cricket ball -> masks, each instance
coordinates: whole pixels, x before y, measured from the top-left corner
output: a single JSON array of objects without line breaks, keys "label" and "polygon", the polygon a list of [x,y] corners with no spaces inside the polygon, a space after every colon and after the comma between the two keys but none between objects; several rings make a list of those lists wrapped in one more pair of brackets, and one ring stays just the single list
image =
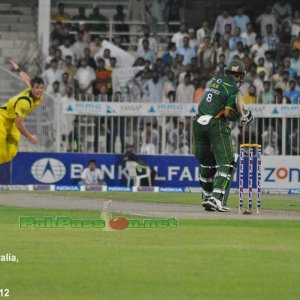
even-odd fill
[{"label": "cricket ball", "polygon": [[112,229],[118,230],[122,230],[127,228],[129,223],[127,219],[123,217],[116,217],[111,220],[110,220],[109,224]]}]

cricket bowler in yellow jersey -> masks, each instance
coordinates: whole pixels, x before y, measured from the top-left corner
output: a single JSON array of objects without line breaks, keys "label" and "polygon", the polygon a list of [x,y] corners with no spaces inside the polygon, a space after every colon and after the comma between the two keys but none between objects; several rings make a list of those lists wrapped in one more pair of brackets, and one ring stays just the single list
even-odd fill
[{"label": "cricket bowler in yellow jersey", "polygon": [[10,60],[10,62],[16,71],[18,72],[21,79],[27,86],[27,88],[15,96],[11,98],[4,104],[0,106],[0,164],[11,161],[16,155],[18,151],[18,146],[22,133],[31,143],[36,144],[38,140],[37,136],[31,134],[25,126],[24,121],[25,117],[41,103],[43,99],[44,87],[44,83],[42,79],[37,77],[31,80],[29,76],[23,71],[19,67],[14,61]]}]

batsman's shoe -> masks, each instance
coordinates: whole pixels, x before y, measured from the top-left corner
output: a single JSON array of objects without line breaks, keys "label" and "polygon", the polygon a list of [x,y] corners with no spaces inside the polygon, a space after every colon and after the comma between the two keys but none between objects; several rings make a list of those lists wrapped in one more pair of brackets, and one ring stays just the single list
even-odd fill
[{"label": "batsman's shoe", "polygon": [[230,208],[227,207],[222,204],[221,200],[215,199],[216,198],[211,198],[207,201],[207,205],[208,205],[220,212],[226,212],[230,211]]},{"label": "batsman's shoe", "polygon": [[216,208],[212,207],[208,202],[208,200],[204,200],[202,203],[202,207],[207,211],[216,211]]},{"label": "batsman's shoe", "polygon": [[206,202],[211,198],[211,194],[207,195],[206,196],[203,192],[202,194],[202,198],[203,202],[202,203],[202,207],[207,211],[216,211],[216,209],[212,207],[210,206],[212,205],[208,205],[210,204]]}]

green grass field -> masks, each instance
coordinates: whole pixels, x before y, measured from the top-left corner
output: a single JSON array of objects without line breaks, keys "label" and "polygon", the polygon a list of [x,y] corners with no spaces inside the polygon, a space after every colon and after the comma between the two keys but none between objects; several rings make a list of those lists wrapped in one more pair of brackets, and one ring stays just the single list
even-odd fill
[{"label": "green grass field", "polygon": [[[171,299],[247,299],[252,300],[265,299],[300,299],[300,221],[216,220],[180,220],[176,229],[130,229],[122,231],[106,232],[99,229],[19,229],[18,216],[30,215],[34,217],[55,216],[67,216],[79,219],[100,218],[100,212],[83,210],[49,210],[0,206],[0,254],[9,253],[17,255],[19,263],[0,262],[0,288],[7,288],[11,291],[9,299]],[[134,194],[104,193],[100,196],[112,199],[184,203],[199,203],[199,196],[192,194],[176,194],[160,194],[140,193]],[[299,210],[300,202],[295,198],[284,199],[274,196],[274,202],[268,195],[269,199],[264,201],[264,206],[270,209]],[[77,197],[81,195],[97,197],[97,193],[71,193]],[[231,206],[237,203],[231,202]]]}]

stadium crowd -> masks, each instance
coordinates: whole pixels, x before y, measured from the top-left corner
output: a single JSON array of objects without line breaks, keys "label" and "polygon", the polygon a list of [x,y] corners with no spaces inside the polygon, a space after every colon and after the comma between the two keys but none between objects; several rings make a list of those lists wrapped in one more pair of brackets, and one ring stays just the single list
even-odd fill
[{"label": "stadium crowd", "polygon": [[[177,32],[172,35],[169,40],[155,34],[160,30],[176,30],[176,25],[168,25],[169,21],[183,21],[182,2],[178,0],[160,1],[130,0],[126,15],[122,6],[118,5],[112,20],[122,22],[114,25],[115,34],[113,40],[114,45],[135,56],[135,61],[132,66],[137,66],[142,68],[131,80],[131,84],[134,88],[129,97],[124,98],[123,92],[112,93],[112,71],[119,67],[117,58],[112,56],[109,48],[104,48],[102,36],[90,34],[94,31],[108,31],[107,18],[101,14],[99,7],[95,7],[88,17],[84,7],[80,7],[77,15],[71,17],[65,10],[64,3],[59,3],[57,12],[51,17],[55,22],[50,37],[51,43],[48,56],[45,61],[45,69],[43,76],[50,94],[68,99],[84,100],[92,97],[95,101],[122,101],[180,103],[198,103],[208,80],[213,76],[222,75],[224,68],[229,61],[236,58],[242,60],[246,67],[247,72],[242,89],[245,104],[300,104],[300,11],[292,8],[288,2],[281,0],[265,8],[264,12],[255,19],[249,17],[241,7],[230,11],[225,10],[216,17],[214,24],[207,20],[202,20],[200,28],[189,28],[181,22]],[[147,22],[146,26],[127,24],[126,21]],[[168,47],[162,51],[157,45],[164,42]],[[166,22],[164,27],[157,26],[160,21]],[[272,125],[265,135],[272,134]],[[69,24],[61,21],[78,21]],[[103,23],[89,23],[89,21],[98,21]],[[138,40],[135,34],[141,31]],[[69,33],[76,31],[76,35]]]},{"label": "stadium crowd", "polygon": [[[246,66],[247,72],[243,88],[245,103],[286,103],[299,104],[300,97],[300,11],[294,9],[285,1],[278,1],[272,6],[267,6],[265,11],[253,21],[244,13],[243,8],[239,8],[233,16],[225,10],[216,19],[214,24],[210,24],[207,20],[203,20],[200,28],[189,28],[182,22],[179,31],[173,34],[164,53],[159,53],[157,37],[151,33],[152,26],[144,26],[142,35],[137,42],[136,60],[133,66],[140,66],[145,68],[135,76],[135,83],[139,86],[143,101],[191,103],[198,102],[209,78],[223,73],[224,67],[233,58],[240,58]],[[51,36],[51,46],[45,64],[46,69],[43,75],[47,85],[47,91],[56,96],[60,93],[69,96],[74,94],[77,99],[80,94],[101,95],[100,99],[112,98],[112,70],[119,67],[116,57],[111,57],[110,49],[103,49],[101,36],[92,36],[89,32],[94,30],[99,31],[107,30],[107,24],[87,24],[90,21],[108,22],[107,18],[101,14],[98,7],[94,8],[92,14],[87,16],[84,8],[80,6],[78,14],[72,17],[64,11],[64,5],[60,3],[57,12],[51,18],[56,21]],[[161,5],[155,0],[150,10],[143,0],[132,0],[129,4],[127,15],[124,14],[122,6],[118,5],[113,19],[118,21],[133,20],[145,22],[149,11],[169,11],[167,20],[180,20],[180,1],[168,1],[164,10],[155,9]],[[115,35],[114,44],[127,51],[129,47],[121,45],[131,40],[134,46],[134,35]],[[141,25],[116,25],[115,31],[126,32],[139,32]],[[163,19],[163,14],[157,16],[154,12],[151,17],[157,22]],[[78,20],[79,24],[64,24],[59,21]],[[75,38],[69,30],[78,31]]]}]

